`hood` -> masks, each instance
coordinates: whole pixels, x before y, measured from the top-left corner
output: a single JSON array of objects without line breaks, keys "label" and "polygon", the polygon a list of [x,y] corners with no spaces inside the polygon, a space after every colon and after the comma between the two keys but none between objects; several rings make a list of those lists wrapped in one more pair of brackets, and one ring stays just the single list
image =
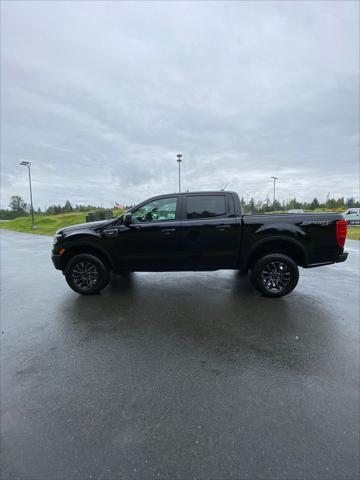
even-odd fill
[{"label": "hood", "polygon": [[72,225],[68,227],[64,227],[60,229],[55,233],[57,234],[62,233],[66,233],[78,230],[90,229],[94,229],[99,228],[105,226],[109,224],[115,220],[114,218],[111,219],[103,220],[85,223],[80,224]]}]

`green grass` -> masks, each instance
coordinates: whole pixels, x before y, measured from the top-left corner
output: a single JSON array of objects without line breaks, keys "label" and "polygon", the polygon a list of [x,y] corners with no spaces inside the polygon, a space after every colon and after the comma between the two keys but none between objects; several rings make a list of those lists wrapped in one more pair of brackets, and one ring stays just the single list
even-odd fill
[{"label": "green grass", "polygon": [[355,240],[360,240],[360,226],[349,226],[348,229],[347,238]]},{"label": "green grass", "polygon": [[[86,221],[86,216],[88,212],[78,212],[74,213],[70,213],[47,216],[43,215],[35,215],[35,221],[36,229],[31,229],[31,216],[24,217],[20,217],[16,219],[7,221],[0,221],[0,228],[21,232],[38,234],[49,235],[54,235],[57,230],[64,227],[87,222]],[[119,215],[123,212],[120,210],[115,210],[114,217]]]}]

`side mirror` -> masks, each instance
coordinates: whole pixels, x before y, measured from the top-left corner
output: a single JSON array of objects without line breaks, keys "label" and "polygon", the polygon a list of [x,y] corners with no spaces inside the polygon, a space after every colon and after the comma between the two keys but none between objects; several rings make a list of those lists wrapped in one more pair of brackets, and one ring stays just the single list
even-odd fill
[{"label": "side mirror", "polygon": [[125,212],[123,219],[123,223],[128,226],[132,223],[132,216],[131,212],[127,212],[126,214]]}]

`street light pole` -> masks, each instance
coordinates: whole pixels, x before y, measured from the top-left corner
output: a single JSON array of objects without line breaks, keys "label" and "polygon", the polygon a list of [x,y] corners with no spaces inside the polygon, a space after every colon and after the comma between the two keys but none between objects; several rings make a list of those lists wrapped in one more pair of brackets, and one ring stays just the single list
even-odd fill
[{"label": "street light pole", "polygon": [[275,190],[276,180],[279,178],[277,177],[273,176],[269,177],[273,179],[273,207],[275,210]]},{"label": "street light pole", "polygon": [[179,180],[178,178],[179,184],[179,194],[181,191],[181,187],[180,170],[180,165],[182,161],[182,154],[177,154],[177,160],[179,167]]},{"label": "street light pole", "polygon": [[25,161],[23,161],[18,164],[20,165],[27,166],[28,170],[29,180],[30,196],[31,208],[32,226],[32,229],[36,228],[35,227],[34,217],[33,202],[32,193],[31,174],[31,162]]}]

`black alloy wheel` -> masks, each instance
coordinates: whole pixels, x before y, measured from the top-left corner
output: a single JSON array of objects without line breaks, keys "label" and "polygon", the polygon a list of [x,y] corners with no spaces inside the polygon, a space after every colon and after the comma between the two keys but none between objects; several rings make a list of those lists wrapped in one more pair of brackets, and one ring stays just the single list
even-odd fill
[{"label": "black alloy wheel", "polygon": [[282,262],[270,262],[265,265],[262,270],[261,275],[262,282],[265,288],[271,292],[282,292],[286,288],[289,283],[291,279],[291,273],[286,264]]},{"label": "black alloy wheel", "polygon": [[284,254],[268,254],[257,261],[251,273],[251,281],[256,289],[265,296],[274,297],[281,297],[291,292],[296,286],[298,282],[299,276],[298,266],[293,259]]},{"label": "black alloy wheel", "polygon": [[76,286],[80,289],[86,289],[86,288],[90,289],[95,287],[99,280],[99,271],[97,267],[92,262],[84,261],[80,261],[73,266],[72,273],[73,281]]},{"label": "black alloy wheel", "polygon": [[109,271],[101,259],[91,254],[79,254],[71,258],[66,266],[65,275],[68,285],[76,292],[85,295],[89,295],[97,293],[107,285],[109,281]]}]

